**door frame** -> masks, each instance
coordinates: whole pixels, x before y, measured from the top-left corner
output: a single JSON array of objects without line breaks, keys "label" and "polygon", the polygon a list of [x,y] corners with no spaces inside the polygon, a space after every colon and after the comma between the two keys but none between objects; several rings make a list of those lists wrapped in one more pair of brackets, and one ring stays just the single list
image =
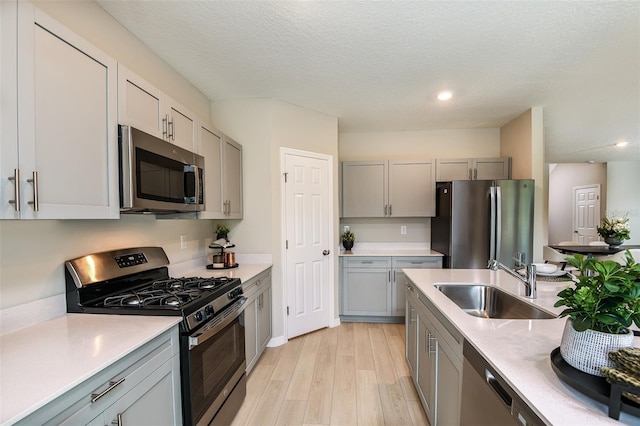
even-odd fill
[{"label": "door frame", "polygon": [[335,315],[335,261],[338,251],[336,241],[335,229],[334,186],[334,167],[333,156],[314,152],[290,148],[280,147],[280,171],[281,181],[280,207],[281,227],[280,231],[281,249],[282,311],[284,337],[284,342],[289,341],[287,308],[288,304],[287,259],[287,250],[285,245],[286,237],[286,186],[284,183],[285,163],[285,159],[287,155],[306,157],[327,161],[328,193],[327,201],[328,211],[330,212],[328,224],[329,233],[328,240],[329,249],[332,253],[328,256],[329,268],[328,274],[329,284],[329,300],[328,319],[327,324],[331,327],[339,326],[339,321],[334,321]]}]

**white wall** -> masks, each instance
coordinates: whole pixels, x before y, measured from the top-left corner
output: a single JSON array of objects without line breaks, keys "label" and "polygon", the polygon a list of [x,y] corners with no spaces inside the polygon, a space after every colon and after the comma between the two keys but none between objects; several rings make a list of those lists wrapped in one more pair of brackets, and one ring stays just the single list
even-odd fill
[{"label": "white wall", "polygon": [[640,245],[640,161],[616,161],[618,162],[608,162],[606,171],[607,177],[607,191],[606,208],[607,212],[615,213],[621,215],[625,213],[629,214],[631,232],[630,235],[630,240],[626,240],[623,244]]},{"label": "white wall", "polygon": [[[231,236],[239,252],[246,249],[253,253],[271,253],[273,260],[272,281],[273,303],[273,338],[277,341],[284,340],[285,297],[282,279],[282,259],[283,242],[281,235],[281,190],[283,179],[280,169],[280,148],[284,147],[331,155],[334,159],[333,181],[334,207],[334,223],[338,223],[337,177],[338,132],[336,118],[276,100],[261,99],[229,100],[211,102],[211,119],[213,124],[222,131],[243,143],[245,219],[236,224]],[[333,278],[334,291],[337,295],[337,269]],[[338,314],[336,297],[334,308],[336,319]]]},{"label": "white wall", "polygon": [[[141,245],[157,245],[165,248],[172,263],[198,258],[206,255],[211,251],[206,248],[213,237],[214,222],[209,220],[157,220],[152,216],[125,216],[119,220],[32,220],[26,221],[0,220],[0,309],[7,308],[61,294],[65,291],[63,264],[65,260],[98,251]],[[36,2],[44,11],[85,38],[204,118],[209,119],[209,100],[93,2],[59,1]],[[179,250],[179,237],[187,234],[187,249]]]}]

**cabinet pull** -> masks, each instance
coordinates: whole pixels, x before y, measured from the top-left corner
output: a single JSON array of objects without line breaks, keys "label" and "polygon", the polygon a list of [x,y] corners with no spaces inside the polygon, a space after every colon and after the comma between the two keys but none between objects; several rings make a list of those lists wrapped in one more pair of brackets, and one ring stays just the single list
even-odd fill
[{"label": "cabinet pull", "polygon": [[389,204],[389,216],[392,216],[392,206],[393,205]]},{"label": "cabinet pull", "polygon": [[429,359],[433,353],[434,355],[435,353],[435,349],[436,345],[432,345],[432,341],[435,341],[435,337],[432,335],[430,331],[427,331],[427,348],[426,348]]},{"label": "cabinet pull", "polygon": [[477,180],[477,172],[478,174],[477,169],[478,168],[474,169],[474,180]]},{"label": "cabinet pull", "polygon": [[373,264],[373,261],[362,261],[359,263],[364,264]]},{"label": "cabinet pull", "polygon": [[20,173],[19,169],[14,169],[14,175],[9,177],[8,180],[14,182],[14,199],[9,201],[9,203],[14,205],[15,212],[20,212],[21,208],[20,195]]},{"label": "cabinet pull", "polygon": [[173,141],[175,141],[175,131],[174,120],[170,120],[172,121],[168,121],[168,126],[167,124],[168,130],[168,138]]},{"label": "cabinet pull", "polygon": [[96,402],[112,390],[126,380],[125,379],[124,377],[116,381],[110,381],[109,383],[109,387],[100,393],[98,394],[91,394],[92,400],[91,398],[91,403],[95,403]]},{"label": "cabinet pull", "polygon": [[117,419],[112,421],[111,423],[112,425],[121,426],[123,425],[122,417],[122,413],[118,413],[117,415]]},{"label": "cabinet pull", "polygon": [[34,209],[35,212],[39,211],[39,204],[38,183],[38,173],[37,171],[33,171],[32,175],[32,179],[29,179],[26,181],[33,184],[33,201],[29,201],[28,204],[32,205]]},{"label": "cabinet pull", "polygon": [[469,168],[469,180],[472,180],[472,170],[473,169]]},{"label": "cabinet pull", "polygon": [[420,265],[424,263],[420,261],[412,261],[409,263],[414,264]]},{"label": "cabinet pull", "polygon": [[164,140],[165,139],[169,139],[168,133],[168,117],[166,114],[165,116],[162,120],[163,126],[163,132],[162,132]]},{"label": "cabinet pull", "polygon": [[414,308],[410,308],[410,323],[412,324],[416,322],[415,311],[415,309]]}]

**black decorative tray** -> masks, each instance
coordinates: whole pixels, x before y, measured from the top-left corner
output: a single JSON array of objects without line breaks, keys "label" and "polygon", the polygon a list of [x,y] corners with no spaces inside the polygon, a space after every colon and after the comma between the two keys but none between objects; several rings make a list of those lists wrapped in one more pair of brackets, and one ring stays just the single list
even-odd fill
[{"label": "black decorative tray", "polygon": [[212,270],[218,270],[233,269],[238,267],[239,265],[240,264],[236,263],[232,266],[214,267],[213,264],[210,264],[206,265],[206,268]]},{"label": "black decorative tray", "polygon": [[[610,407],[609,415],[613,418],[617,418],[612,412],[611,406],[616,404],[610,404],[611,385],[606,378],[585,373],[569,365],[562,357],[560,353],[560,348],[558,347],[551,352],[550,356],[552,368],[559,378],[578,391],[585,395]],[[634,402],[629,400],[623,396],[620,405],[621,410],[632,415],[640,417],[640,406]]]}]

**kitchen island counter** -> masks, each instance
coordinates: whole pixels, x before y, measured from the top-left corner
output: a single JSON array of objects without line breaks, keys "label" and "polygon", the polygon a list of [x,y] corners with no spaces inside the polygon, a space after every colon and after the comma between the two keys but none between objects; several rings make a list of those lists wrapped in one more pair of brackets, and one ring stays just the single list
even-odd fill
[{"label": "kitchen island counter", "polygon": [[[522,297],[548,311],[558,314],[563,310],[552,306],[557,300],[557,292],[569,283],[538,281],[538,298],[533,300],[524,297],[524,285],[503,271],[440,269],[404,269],[405,274],[434,305],[487,360],[542,420],[553,425],[640,424],[639,418],[623,413],[619,422],[607,417],[607,407],[579,393],[560,380],[551,367],[550,352],[559,346],[566,318],[530,320],[485,319],[468,315],[453,302],[434,287],[434,283],[483,283],[495,286]],[[637,337],[635,345],[640,346]]]}]

